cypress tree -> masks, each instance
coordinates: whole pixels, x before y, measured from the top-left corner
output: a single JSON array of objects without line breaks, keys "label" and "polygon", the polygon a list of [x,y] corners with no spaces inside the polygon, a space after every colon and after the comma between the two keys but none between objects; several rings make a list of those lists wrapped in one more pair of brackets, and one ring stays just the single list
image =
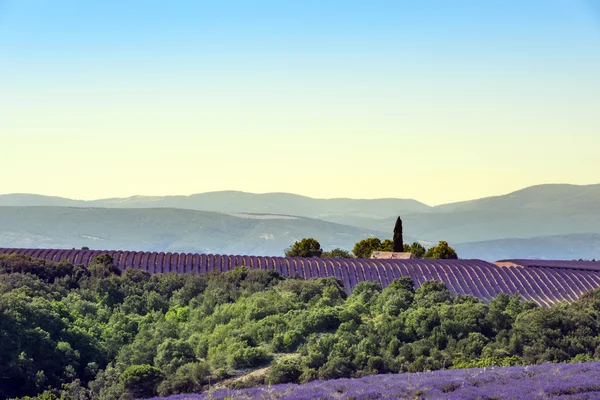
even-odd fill
[{"label": "cypress tree", "polygon": [[403,234],[402,221],[400,217],[398,217],[395,225],[393,237],[393,251],[396,252],[403,252],[404,250],[403,239]]}]

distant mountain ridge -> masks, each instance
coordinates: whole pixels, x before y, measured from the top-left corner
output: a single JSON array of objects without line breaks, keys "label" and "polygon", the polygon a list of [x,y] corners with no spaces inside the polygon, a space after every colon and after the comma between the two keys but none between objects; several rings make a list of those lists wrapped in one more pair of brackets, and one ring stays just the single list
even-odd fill
[{"label": "distant mountain ridge", "polygon": [[600,211],[600,184],[587,185],[549,184],[547,185],[536,185],[503,195],[461,202],[446,204],[433,207],[434,212],[454,212],[484,210],[501,210],[532,209],[539,211],[557,211],[561,212],[578,207],[583,207]]},{"label": "distant mountain ridge", "polygon": [[163,208],[159,209],[122,209],[42,206],[14,207],[0,207],[0,247],[53,248],[79,248],[83,246],[95,249],[194,252],[220,254],[282,255],[285,248],[304,237],[318,237],[326,250],[335,247],[351,249],[356,242],[365,238],[386,236],[387,233],[342,225],[316,219],[270,215],[227,214],[201,211]]},{"label": "distant mountain ridge", "polygon": [[478,242],[462,243],[454,246],[458,253],[464,258],[484,258],[488,260],[498,260],[510,258],[537,259],[551,260],[555,259],[574,260],[582,259],[587,260],[600,260],[600,234],[596,233],[580,234],[557,235],[529,238],[511,238]]},{"label": "distant mountain ridge", "polygon": [[[396,216],[401,215],[404,222],[406,240],[418,240],[425,244],[446,240],[458,249],[461,256],[487,259],[510,258],[551,255],[564,258],[600,258],[594,244],[600,234],[600,184],[583,186],[558,184],[534,186],[503,195],[431,207],[412,199],[317,199],[285,193],[254,194],[234,191],[214,192],[185,196],[145,197],[141,196],[85,201],[26,194],[0,195],[0,246],[9,246],[13,243],[23,243],[22,238],[18,240],[2,229],[18,208],[21,216],[28,214],[33,206],[72,207],[70,223],[75,227],[82,224],[73,216],[76,209],[104,209],[107,215],[120,215],[123,209],[133,211],[122,221],[115,221],[117,225],[127,221],[135,227],[134,210],[145,210],[145,218],[164,222],[152,224],[155,237],[171,237],[172,240],[157,241],[140,232],[129,237],[116,233],[110,237],[123,248],[156,250],[158,245],[174,249],[182,245],[189,227],[181,216],[192,210],[206,213],[196,219],[199,224],[211,213],[218,213],[225,219],[248,213],[278,215],[275,219],[241,218],[256,223],[263,223],[261,235],[281,237],[291,240],[294,235],[313,236],[326,248],[341,247],[351,250],[354,238],[372,236],[390,239]],[[208,247],[214,252],[244,252],[250,254],[280,254],[291,242],[270,243],[266,245],[245,237],[247,225],[232,223],[231,231],[250,244],[231,249],[230,243],[219,233],[213,238],[201,236],[189,236],[212,244]],[[31,226],[46,229],[48,224],[65,225],[66,221],[56,221],[56,210],[47,215],[37,210],[37,220],[26,219]],[[333,240],[329,230],[333,225],[342,232],[351,232],[352,240]],[[109,232],[107,221],[99,220],[97,224],[101,232]],[[76,247],[86,244],[63,238],[61,243]],[[35,244],[36,231],[32,229],[28,240]],[[169,211],[177,216],[170,222],[165,219]],[[297,220],[284,220],[282,215],[297,216]],[[284,224],[290,233],[286,237],[281,230]],[[39,247],[51,247],[40,238]],[[13,225],[18,227],[18,220],[11,219]],[[48,238],[50,234],[47,229],[42,237]],[[10,211],[8,206],[20,206]],[[80,233],[93,238],[93,234]],[[148,243],[154,243],[152,248],[147,247]]]},{"label": "distant mountain ridge", "polygon": [[157,196],[134,196],[123,198],[112,198],[93,200],[77,200],[66,198],[33,194],[8,194],[0,195],[0,206],[58,206],[81,207],[122,208],[176,208],[220,212],[245,212],[283,214],[314,217],[326,215],[351,215],[355,217],[374,218],[395,217],[398,213],[455,212],[470,212],[474,211],[531,209],[549,211],[563,211],[582,206],[600,211],[600,184],[584,185],[556,184],[545,184],[528,187],[508,194],[440,205],[432,207],[413,199],[388,198],[376,199],[361,199],[339,198],[322,199],[287,193],[271,193],[259,194],[237,191],[217,191],[189,195]]},{"label": "distant mountain ridge", "polygon": [[415,200],[409,199],[347,199],[343,198],[323,199],[317,199],[299,195],[286,193],[276,193],[258,194],[235,191],[221,191],[196,194],[185,196],[134,196],[126,198],[113,198],[88,201],[29,194],[16,194],[0,195],[0,206],[58,206],[81,207],[120,208],[176,208],[227,213],[234,212],[282,214],[316,218],[332,215],[353,215],[371,218],[383,218],[395,215],[399,212],[406,213],[428,212],[431,207]]}]

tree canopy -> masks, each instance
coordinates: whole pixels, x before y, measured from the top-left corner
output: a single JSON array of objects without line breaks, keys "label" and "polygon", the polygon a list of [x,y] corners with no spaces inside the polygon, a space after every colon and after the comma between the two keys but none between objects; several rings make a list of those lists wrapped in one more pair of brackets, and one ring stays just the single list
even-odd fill
[{"label": "tree canopy", "polygon": [[338,248],[336,248],[330,251],[323,252],[321,257],[324,258],[353,258],[353,255],[349,252],[345,250]]},{"label": "tree canopy", "polygon": [[396,252],[403,252],[404,250],[403,235],[403,230],[402,221],[400,217],[398,217],[394,228],[392,242],[393,240],[393,251]]},{"label": "tree canopy", "polygon": [[377,238],[367,238],[356,243],[353,249],[354,255],[358,258],[370,258],[373,251],[377,251],[381,250],[382,244],[381,240]]},{"label": "tree canopy", "polygon": [[420,259],[425,257],[426,250],[424,246],[417,242],[413,242],[411,245],[405,244],[404,247],[404,251],[406,252],[410,252],[414,258]]},{"label": "tree canopy", "polygon": [[[358,258],[370,258],[373,251],[393,251],[393,241],[388,239],[382,241],[377,238],[369,238],[357,242],[353,250],[354,255]],[[426,250],[422,245],[417,242],[413,242],[411,245],[405,244],[403,246],[403,252],[411,252],[414,258],[434,258],[432,257],[426,257]],[[430,255],[436,255],[439,253],[430,253]]]},{"label": "tree canopy", "polygon": [[[240,267],[227,273],[193,274],[149,274],[139,270],[115,268],[108,256],[99,257],[88,268],[15,255],[0,257],[0,399],[39,395],[38,400],[62,400],[120,399],[200,392],[217,383],[233,388],[257,385],[363,376],[381,373],[415,372],[439,369],[594,360],[600,360],[600,289],[583,295],[578,301],[541,308],[514,295],[500,294],[487,304],[471,295],[455,296],[440,282],[428,281],[417,287],[409,277],[396,278],[386,289],[371,281],[360,282],[348,296],[340,282],[332,278],[305,280],[286,278],[274,272]],[[258,378],[248,373],[266,367],[266,374]]]},{"label": "tree canopy", "polygon": [[285,256],[290,257],[319,257],[322,255],[323,251],[319,242],[312,238],[304,238],[303,240],[297,241],[289,248],[285,249]]},{"label": "tree canopy", "polygon": [[458,259],[458,256],[455,250],[451,247],[450,247],[446,241],[440,241],[437,246],[432,247],[428,249],[425,253],[424,258],[435,259]]}]

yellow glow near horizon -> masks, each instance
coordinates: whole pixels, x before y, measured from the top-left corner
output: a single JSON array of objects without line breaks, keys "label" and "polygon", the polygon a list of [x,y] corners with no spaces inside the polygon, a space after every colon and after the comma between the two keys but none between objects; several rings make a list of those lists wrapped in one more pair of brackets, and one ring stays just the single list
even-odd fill
[{"label": "yellow glow near horizon", "polygon": [[[217,190],[238,190],[252,192],[288,192],[323,198],[334,197],[372,198],[385,197],[415,198],[430,205],[504,193],[534,184],[555,182],[592,183],[597,179],[597,124],[591,109],[579,111],[577,140],[565,132],[573,113],[561,113],[561,104],[545,103],[546,108],[539,107],[538,99],[498,97],[498,93],[475,100],[466,99],[457,106],[438,99],[418,99],[416,91],[381,100],[357,96],[352,99],[293,93],[262,93],[258,99],[251,93],[230,94],[228,98],[219,98],[219,91],[200,94],[180,92],[180,97],[165,89],[139,94],[139,101],[134,101],[136,95],[121,87],[105,98],[84,96],[102,88],[78,87],[75,95],[50,93],[11,107],[9,116],[0,122],[0,130],[12,133],[3,140],[5,147],[0,164],[4,172],[1,192],[29,192],[83,199],[145,195],[189,194]],[[505,102],[501,113],[493,105]]]},{"label": "yellow glow near horizon", "polygon": [[[431,205],[501,194],[542,183],[598,183],[600,136],[600,55],[597,29],[582,9],[562,3],[546,9],[547,15],[532,6],[530,16],[541,16],[534,21],[487,21],[494,27],[476,42],[473,35],[484,28],[476,19],[437,26],[431,37],[417,24],[406,27],[390,19],[390,32],[363,27],[352,36],[338,38],[333,19],[318,33],[305,32],[303,24],[290,27],[289,39],[295,48],[256,26],[249,28],[256,42],[243,42],[249,32],[216,28],[220,35],[200,34],[189,40],[187,31],[162,31],[164,42],[140,39],[128,48],[126,39],[139,37],[124,13],[120,34],[86,28],[77,15],[63,15],[48,6],[44,13],[55,12],[75,25],[47,25],[55,20],[41,13],[30,27],[19,23],[19,12],[6,13],[0,32],[0,49],[10,56],[0,67],[0,193],[34,193],[84,199],[146,195],[176,195],[221,190],[237,190],[257,193],[287,192],[322,198],[413,198]],[[139,26],[153,40],[154,26]],[[515,32],[504,32],[504,23],[515,23]],[[555,24],[562,17],[569,19],[565,26]],[[423,35],[416,42],[410,29]],[[185,13],[171,21],[177,27]],[[362,21],[360,12],[347,18]],[[425,18],[430,10],[414,10]],[[98,15],[95,8],[86,17]],[[553,39],[541,39],[548,32]],[[157,21],[163,16],[155,9]],[[22,3],[12,2],[14,10]]]}]

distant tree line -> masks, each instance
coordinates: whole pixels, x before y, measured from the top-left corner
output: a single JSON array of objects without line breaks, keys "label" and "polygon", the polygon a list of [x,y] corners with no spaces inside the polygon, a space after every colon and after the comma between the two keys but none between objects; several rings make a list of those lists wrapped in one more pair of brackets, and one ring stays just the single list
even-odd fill
[{"label": "distant tree line", "polygon": [[[334,258],[370,258],[374,251],[394,251],[394,241],[387,239],[382,241],[377,238],[368,238],[357,242],[351,252],[338,248],[328,251],[323,251],[319,242],[313,238],[304,238],[296,242],[284,251],[285,256],[290,257],[311,257]],[[457,252],[445,241],[440,241],[438,244],[427,249],[418,242],[414,242],[410,245],[406,244],[403,245],[403,251],[412,253],[413,257],[419,259],[423,258],[434,259],[458,259]]]},{"label": "distant tree line", "polygon": [[435,246],[425,249],[419,242],[414,242],[410,245],[403,243],[403,226],[402,219],[398,217],[395,224],[392,239],[386,239],[382,241],[377,238],[367,238],[356,243],[351,253],[343,249],[337,248],[327,252],[323,251],[319,242],[313,238],[305,238],[296,242],[284,251],[285,256],[290,257],[310,257],[337,258],[370,258],[373,252],[377,251],[390,252],[410,252],[413,258],[446,259],[458,259],[458,255],[454,249],[450,247],[446,241],[441,241]]},{"label": "distant tree line", "polygon": [[[431,281],[416,289],[409,277],[396,280],[384,289],[374,282],[361,282],[348,297],[341,284],[332,278],[309,280],[286,278],[273,271],[251,270],[242,266],[223,274],[150,274],[136,269],[119,270],[108,255],[99,256],[87,267],[14,255],[0,257],[0,399],[31,396],[41,400],[135,399],[169,394],[202,392],[217,383],[233,388],[257,385],[362,376],[382,373],[549,362],[600,360],[600,291],[589,292],[573,303],[544,308],[501,293],[488,304],[472,296],[453,296],[442,283]],[[247,375],[251,371],[268,366],[265,375]]]}]

